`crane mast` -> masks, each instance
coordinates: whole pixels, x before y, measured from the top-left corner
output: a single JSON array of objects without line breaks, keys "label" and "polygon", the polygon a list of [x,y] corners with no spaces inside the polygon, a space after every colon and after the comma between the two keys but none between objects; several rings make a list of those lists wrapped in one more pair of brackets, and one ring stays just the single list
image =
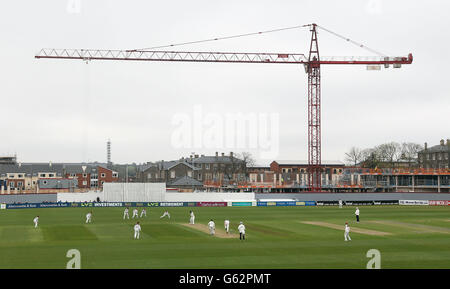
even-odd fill
[{"label": "crane mast", "polygon": [[321,98],[320,75],[320,61],[318,43],[317,37],[316,24],[312,24],[311,31],[312,33],[307,67],[308,81],[308,170],[307,168],[309,189],[311,191],[321,191],[321,129]]},{"label": "crane mast", "polygon": [[[388,57],[384,56],[372,57],[320,57],[318,44],[317,27],[343,38],[343,37],[313,23],[305,26],[310,27],[311,39],[308,58],[304,54],[292,53],[248,53],[226,52],[198,52],[176,51],[132,50],[110,50],[88,49],[42,49],[34,58],[55,59],[77,59],[86,61],[97,60],[155,61],[204,62],[235,63],[293,64],[304,64],[308,79],[308,185],[309,192],[322,192],[322,175],[323,169],[321,161],[321,86],[320,69],[321,65],[383,65],[387,69],[391,64],[395,68],[400,68],[402,64],[411,64],[413,60],[411,52],[407,57]],[[347,38],[346,40],[363,47],[357,43]]]}]

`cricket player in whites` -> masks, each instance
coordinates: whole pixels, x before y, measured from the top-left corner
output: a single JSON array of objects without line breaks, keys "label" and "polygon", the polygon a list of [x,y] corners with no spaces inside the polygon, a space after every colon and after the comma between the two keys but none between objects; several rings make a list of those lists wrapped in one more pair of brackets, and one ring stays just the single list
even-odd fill
[{"label": "cricket player in whites", "polygon": [[192,210],[190,212],[190,222],[188,223],[193,224],[195,223],[195,216]]},{"label": "cricket player in whites", "polygon": [[338,202],[339,204],[339,208],[343,208],[342,207],[343,204],[341,199],[340,198]]},{"label": "cricket player in whites", "polygon": [[146,218],[147,214],[146,216],[146,210],[147,209],[143,208],[140,215],[141,219],[144,215]]},{"label": "cricket player in whites", "polygon": [[239,227],[238,225],[238,230],[240,234],[240,240],[245,240],[245,226],[241,220]]},{"label": "cricket player in whites", "polygon": [[356,207],[355,215],[356,217],[357,223],[359,223],[359,216],[360,212],[358,207]]},{"label": "cricket player in whites", "polygon": [[213,220],[211,219],[209,223],[208,222],[209,231],[210,229],[210,234],[213,235],[215,234],[215,224]]},{"label": "cricket player in whites", "polygon": [[139,239],[140,237],[141,226],[140,226],[139,222],[137,222],[134,227],[134,239]]},{"label": "cricket player in whites", "polygon": [[127,217],[129,219],[128,207],[126,207],[124,211],[123,219],[125,219]]},{"label": "cricket player in whites", "polygon": [[37,216],[33,219],[34,227],[37,228],[39,219],[39,216]]},{"label": "cricket player in whites", "polygon": [[86,223],[91,223],[92,214],[92,210],[90,213],[89,211],[86,215]]},{"label": "cricket player in whites", "polygon": [[138,218],[139,217],[138,214],[138,210],[136,207],[133,211],[132,219],[136,218],[134,217]]},{"label": "cricket player in whites", "polygon": [[229,228],[230,222],[227,218],[224,222],[224,224],[225,230],[228,235],[229,232]]},{"label": "cricket player in whites", "polygon": [[349,235],[350,229],[349,225],[348,227],[348,222],[345,223],[345,227],[344,231],[345,229],[344,237],[345,241],[349,241],[347,240],[351,241],[351,239]]},{"label": "cricket player in whites", "polygon": [[167,209],[160,218],[162,218],[166,216],[168,216],[169,220],[170,219],[170,215]]}]

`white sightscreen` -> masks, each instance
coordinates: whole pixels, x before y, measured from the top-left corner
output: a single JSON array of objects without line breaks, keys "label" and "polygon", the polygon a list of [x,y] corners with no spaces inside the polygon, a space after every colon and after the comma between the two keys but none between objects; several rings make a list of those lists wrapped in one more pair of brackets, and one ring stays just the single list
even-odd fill
[{"label": "white sightscreen", "polygon": [[103,201],[110,202],[158,202],[165,201],[165,197],[166,189],[165,183],[104,183],[103,188],[104,197]]}]

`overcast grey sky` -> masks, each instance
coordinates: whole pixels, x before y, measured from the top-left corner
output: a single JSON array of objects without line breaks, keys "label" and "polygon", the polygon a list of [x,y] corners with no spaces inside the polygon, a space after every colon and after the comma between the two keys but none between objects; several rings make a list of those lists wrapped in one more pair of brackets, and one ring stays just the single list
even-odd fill
[{"label": "overcast grey sky", "polygon": [[[119,163],[176,159],[194,151],[199,154],[250,150],[263,166],[273,159],[262,159],[259,150],[222,147],[174,147],[172,139],[176,127],[173,122],[177,115],[194,115],[195,105],[226,120],[226,113],[275,114],[279,116],[279,126],[276,137],[279,143],[275,159],[307,159],[307,77],[302,66],[295,65],[146,62],[90,62],[59,60],[38,60],[33,57],[42,48],[79,48],[130,49],[253,32],[310,23],[316,23],[391,56],[401,56],[413,53],[414,63],[398,69],[391,68],[368,72],[365,66],[344,66],[322,67],[322,160],[343,160],[345,152],[352,146],[364,148],[391,141],[437,144],[441,138],[450,138],[449,57],[450,1],[393,1],[379,0],[305,1],[248,1],[184,0],[162,1],[126,0],[33,0],[3,1],[0,11],[1,41],[0,52],[0,96],[2,100],[0,154],[17,153],[20,161],[50,161],[57,162],[106,161],[106,142],[109,137],[112,142],[112,162]],[[306,28],[199,45],[183,46],[178,50],[207,51],[308,53],[310,33]],[[364,55],[369,53],[321,31],[318,36],[321,56]]]}]

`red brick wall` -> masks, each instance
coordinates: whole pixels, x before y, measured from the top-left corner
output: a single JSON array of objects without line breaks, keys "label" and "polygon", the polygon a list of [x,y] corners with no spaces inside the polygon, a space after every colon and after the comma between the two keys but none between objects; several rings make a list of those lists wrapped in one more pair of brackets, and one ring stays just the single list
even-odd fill
[{"label": "red brick wall", "polygon": [[[119,178],[117,177],[114,178],[112,175],[113,173],[113,171],[109,169],[102,167],[99,166],[98,169],[98,184],[101,189],[102,185],[102,182],[109,183],[114,182],[118,182]],[[102,174],[104,174],[104,177],[102,177]]]},{"label": "red brick wall", "polygon": [[[83,177],[83,173],[77,173],[76,176],[78,180],[78,188],[90,188],[90,174],[88,173],[86,173],[86,177]],[[86,185],[83,185],[83,181],[86,181]]]},{"label": "red brick wall", "polygon": [[270,170],[276,173],[279,173],[280,169],[278,163],[274,161],[270,164]]}]

